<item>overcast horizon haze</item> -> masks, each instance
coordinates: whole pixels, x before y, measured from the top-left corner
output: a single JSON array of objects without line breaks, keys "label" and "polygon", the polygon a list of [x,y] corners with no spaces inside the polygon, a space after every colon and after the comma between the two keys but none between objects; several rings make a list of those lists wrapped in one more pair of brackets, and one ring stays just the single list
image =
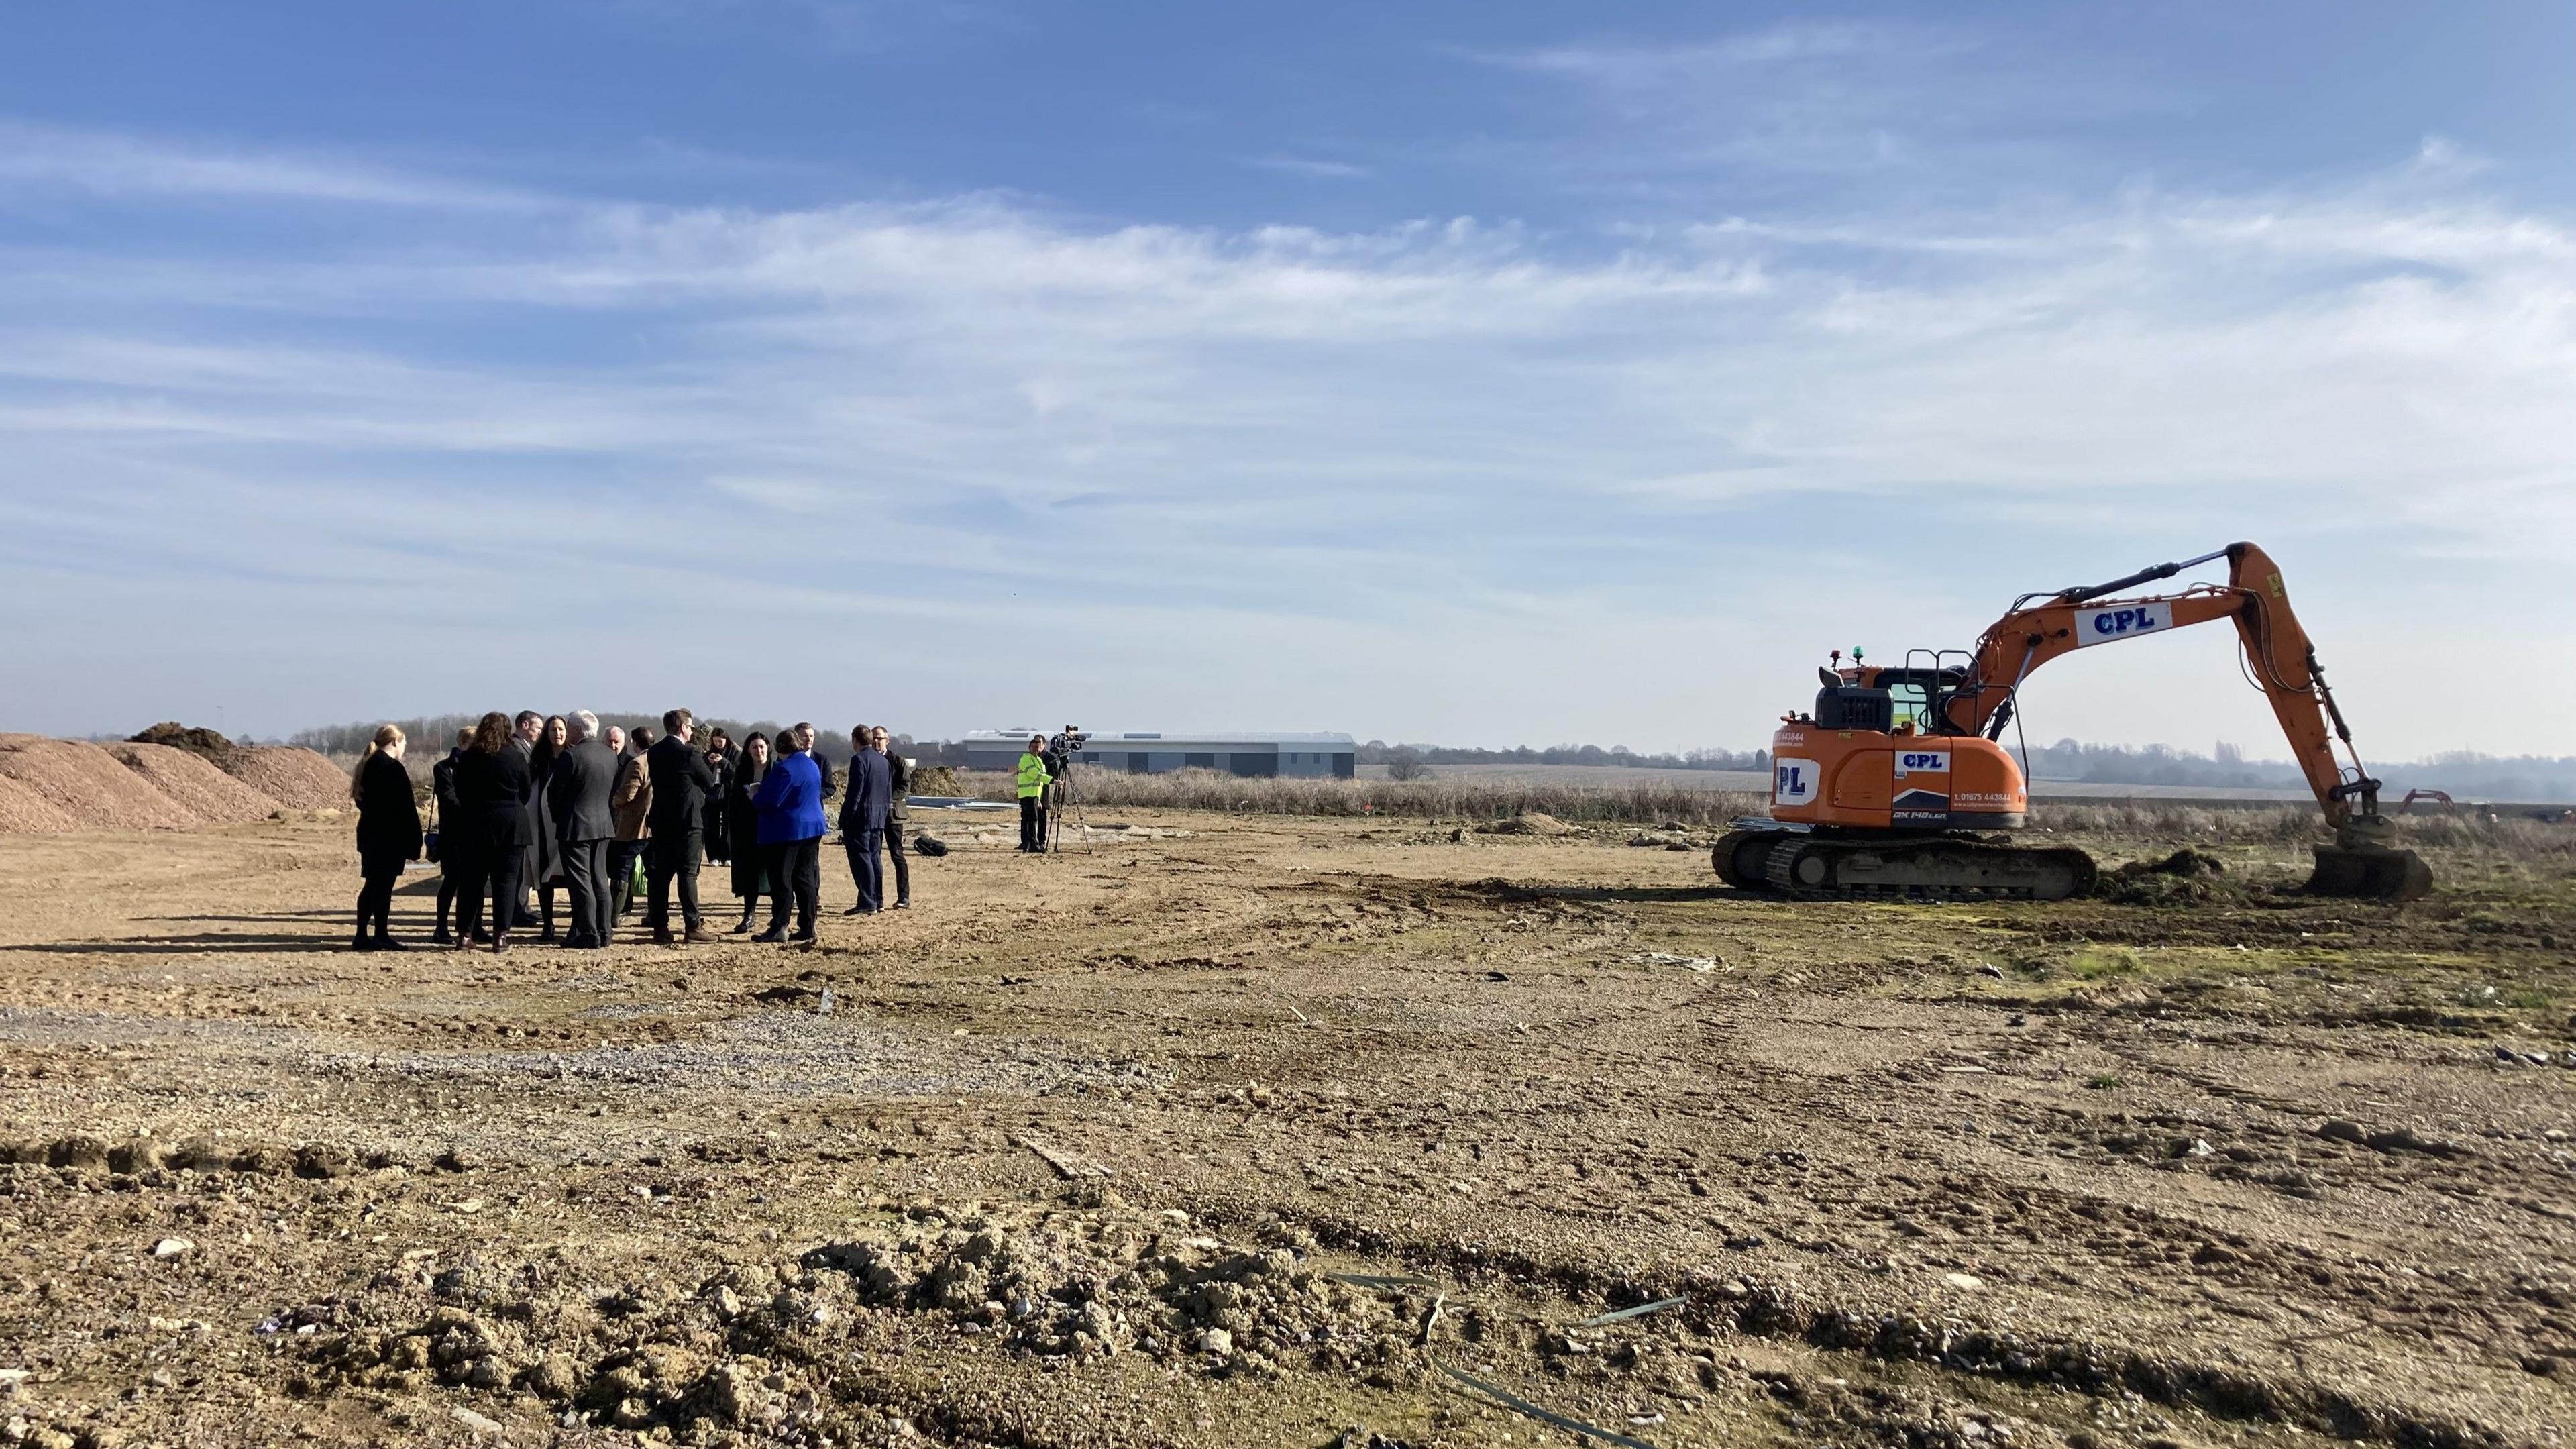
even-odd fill
[{"label": "overcast horizon haze", "polygon": [[[1036,720],[1124,729],[1323,729],[1445,744],[1759,748],[1833,649],[1963,648],[2014,599],[2253,539],[2277,559],[2367,759],[2576,754],[2576,86],[2576,8],[2555,5],[1735,6],[1079,7],[770,0],[17,8],[0,25],[0,729],[119,734],[168,718],[254,736],[460,706],[646,708],[893,726],[923,739]],[[2030,737],[2286,754],[2222,626],[2080,652],[2034,676],[2023,697]]]}]

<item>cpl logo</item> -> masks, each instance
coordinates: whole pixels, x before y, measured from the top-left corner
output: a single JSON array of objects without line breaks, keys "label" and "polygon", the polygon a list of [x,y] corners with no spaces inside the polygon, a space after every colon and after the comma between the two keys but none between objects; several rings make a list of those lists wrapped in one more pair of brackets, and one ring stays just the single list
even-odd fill
[{"label": "cpl logo", "polygon": [[1903,767],[1908,771],[1932,771],[1947,768],[1947,759],[1945,755],[1929,753],[1907,753],[1903,758]]},{"label": "cpl logo", "polygon": [[2164,603],[2142,603],[2080,611],[2075,639],[2079,646],[2097,644],[2172,628],[2171,605]]}]

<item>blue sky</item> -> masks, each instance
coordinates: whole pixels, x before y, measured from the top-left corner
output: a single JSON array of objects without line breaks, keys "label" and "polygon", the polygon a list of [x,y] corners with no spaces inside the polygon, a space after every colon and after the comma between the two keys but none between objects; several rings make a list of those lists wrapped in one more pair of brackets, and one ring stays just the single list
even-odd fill
[{"label": "blue sky", "polygon": [[[2277,555],[2368,751],[2563,752],[2576,704],[2576,145],[2576,11],[2564,6],[1721,7],[884,5],[807,0],[594,0],[591,4],[17,6],[0,19],[0,668],[6,727],[82,733],[177,717],[251,732],[492,704],[890,720],[919,734],[1068,717],[1115,727],[1342,728],[1396,740],[1751,747],[1804,695],[1828,647],[1964,646],[2010,598],[2253,537]],[[2066,660],[2026,691],[2036,733],[2279,752],[2223,636],[2207,631]]]}]

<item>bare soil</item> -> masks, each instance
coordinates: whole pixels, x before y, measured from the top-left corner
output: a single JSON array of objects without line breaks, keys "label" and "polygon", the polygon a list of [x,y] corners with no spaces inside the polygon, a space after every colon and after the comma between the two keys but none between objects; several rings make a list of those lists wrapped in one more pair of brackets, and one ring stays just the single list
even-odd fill
[{"label": "bare soil", "polygon": [[[820,952],[753,946],[357,954],[343,949],[356,878],[345,825],[280,820],[199,832],[0,836],[0,1425],[31,1445],[500,1443],[1416,1446],[1603,1442],[2099,1449],[2342,1438],[2394,1446],[2557,1445],[2576,1424],[2576,884],[2565,864],[2459,851],[2437,858],[2442,893],[2400,908],[2287,895],[2297,861],[2227,846],[2225,873],[2063,905],[1789,905],[1724,891],[1689,837],[1624,828],[1506,835],[1445,826],[1171,813],[1043,860],[972,842],[915,866],[916,909],[826,920]],[[398,895],[397,932],[425,939],[435,882],[424,871]],[[2110,866],[2185,842],[2085,841]]]}]

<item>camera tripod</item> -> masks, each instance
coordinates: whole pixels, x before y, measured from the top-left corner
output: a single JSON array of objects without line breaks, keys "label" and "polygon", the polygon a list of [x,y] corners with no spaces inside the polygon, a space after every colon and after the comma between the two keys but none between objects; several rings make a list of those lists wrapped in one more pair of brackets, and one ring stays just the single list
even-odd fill
[{"label": "camera tripod", "polygon": [[1074,762],[1068,757],[1061,772],[1049,784],[1050,799],[1047,814],[1046,849],[1048,853],[1060,852],[1065,826],[1078,822],[1084,830],[1082,843],[1086,853],[1091,847],[1091,832],[1077,785]]}]

